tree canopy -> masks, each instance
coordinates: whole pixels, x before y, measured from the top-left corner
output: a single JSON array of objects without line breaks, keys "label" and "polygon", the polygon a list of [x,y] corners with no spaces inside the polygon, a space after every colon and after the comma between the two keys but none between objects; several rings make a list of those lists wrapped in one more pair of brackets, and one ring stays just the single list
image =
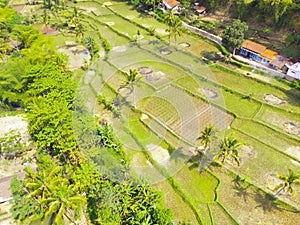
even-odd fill
[{"label": "tree canopy", "polygon": [[240,47],[244,40],[245,33],[248,29],[248,27],[246,23],[239,20],[235,20],[231,26],[227,26],[224,31],[222,37],[222,43],[228,48],[233,50],[233,53],[235,53],[235,49]]}]

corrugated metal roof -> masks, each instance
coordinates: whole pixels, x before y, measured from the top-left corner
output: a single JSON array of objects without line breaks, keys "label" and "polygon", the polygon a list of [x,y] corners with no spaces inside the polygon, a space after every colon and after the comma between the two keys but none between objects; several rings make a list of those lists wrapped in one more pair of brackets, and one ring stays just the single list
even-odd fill
[{"label": "corrugated metal roof", "polygon": [[276,57],[277,54],[278,56],[278,53],[274,51],[267,49],[262,53],[261,52],[261,57],[267,59],[271,61],[272,60]]},{"label": "corrugated metal roof", "polygon": [[280,69],[284,67],[284,66],[288,61],[288,59],[280,55],[276,55],[276,56],[270,63],[270,64],[275,66],[279,68]]},{"label": "corrugated metal roof", "polygon": [[175,0],[163,0],[163,3],[166,4],[172,8],[173,8],[181,3]]},{"label": "corrugated metal roof", "polygon": [[263,53],[267,48],[267,47],[262,45],[249,40],[245,40],[242,45],[241,47],[243,48],[259,54]]}]

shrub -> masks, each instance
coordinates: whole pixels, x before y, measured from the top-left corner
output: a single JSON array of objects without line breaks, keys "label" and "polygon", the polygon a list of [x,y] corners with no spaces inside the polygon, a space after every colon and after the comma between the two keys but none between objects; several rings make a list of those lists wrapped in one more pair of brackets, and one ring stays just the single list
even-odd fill
[{"label": "shrub", "polygon": [[293,85],[295,88],[299,88],[300,86],[298,81],[296,80],[293,81]]},{"label": "shrub", "polygon": [[265,27],[263,30],[264,33],[269,34],[271,31],[270,27]]},{"label": "shrub", "polygon": [[229,51],[222,45],[220,45],[218,46],[220,51],[221,51],[223,55],[230,56],[231,55]]}]

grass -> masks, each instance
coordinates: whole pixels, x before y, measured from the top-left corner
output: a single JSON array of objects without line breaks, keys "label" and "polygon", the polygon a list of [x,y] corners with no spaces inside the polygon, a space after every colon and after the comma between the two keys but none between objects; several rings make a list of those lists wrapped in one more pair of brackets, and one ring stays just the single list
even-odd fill
[{"label": "grass", "polygon": [[222,95],[224,99],[225,103],[224,104],[226,109],[233,113],[239,117],[246,118],[251,118],[256,114],[257,110],[261,107],[260,104],[252,100],[246,99],[240,96],[238,96],[229,92],[222,90]]},{"label": "grass", "polygon": [[[166,142],[170,145],[174,147],[180,146],[184,145],[185,147],[186,143],[182,142],[178,136],[173,133],[172,133],[154,119],[148,118],[149,119],[144,119],[142,122],[154,133],[159,137],[165,140],[163,141]],[[165,149],[165,146],[161,146],[164,147]]]},{"label": "grass", "polygon": [[59,48],[65,46],[65,42],[68,41],[72,41],[76,42],[76,40],[75,35],[69,34],[58,34],[54,36],[56,38],[53,38],[53,41],[54,45],[58,47]]},{"label": "grass", "polygon": [[[194,95],[199,96],[206,99],[211,102],[216,104],[225,110],[227,110],[240,117],[250,118],[254,116],[257,111],[260,107],[260,104],[251,100],[245,99],[238,95],[231,93],[220,88],[216,87],[210,83],[204,81],[198,80],[189,76],[182,77],[184,78],[176,80],[176,84],[185,89],[187,89],[193,93]],[[211,89],[218,93],[220,96],[215,99],[209,99],[200,91],[203,87]]]},{"label": "grass", "polygon": [[257,138],[255,139],[260,140],[276,149],[281,152],[282,152],[286,151],[289,147],[298,146],[299,146],[300,142],[290,138],[286,135],[279,133],[274,130],[256,122],[248,120],[244,120],[238,119],[239,120],[235,120],[232,127],[245,133],[252,137]]},{"label": "grass", "polygon": [[95,15],[100,16],[110,14],[112,14],[112,12],[106,8],[101,6],[103,5],[102,4],[98,2],[92,1],[81,1],[76,4],[76,7],[80,8],[83,12],[89,14],[87,13],[93,12]]},{"label": "grass", "polygon": [[179,221],[183,222],[188,222],[192,224],[196,224],[198,223],[196,218],[193,212],[190,208],[173,189],[171,185],[166,181],[164,181],[154,185],[154,188],[163,192],[164,196],[165,206],[172,209],[174,213],[174,218],[176,222],[180,222]]},{"label": "grass", "polygon": [[116,5],[108,6],[108,7],[122,16],[126,18],[134,23],[138,24],[146,28],[148,28],[152,27],[156,28],[156,32],[157,34],[161,34],[161,33],[157,31],[161,30],[164,30],[168,28],[165,24],[159,22],[154,18],[153,17],[142,14],[134,10],[132,6],[128,6],[128,4],[124,2],[123,3],[117,4]]},{"label": "grass", "polygon": [[144,100],[139,106],[139,108],[149,114],[153,117],[157,118],[165,123],[166,123],[167,126],[171,126],[176,122],[180,120],[180,116],[177,111],[175,107],[166,100],[162,98],[156,97],[152,97]]},{"label": "grass", "polygon": [[[294,122],[295,124],[299,124],[300,122],[300,116],[292,113],[288,113],[281,110],[275,109],[267,105],[264,105],[262,109],[255,117],[255,119],[259,120],[276,129],[279,129],[281,132],[286,133],[283,124],[287,122]],[[294,137],[298,138],[300,137],[295,135]]]},{"label": "grass", "polygon": [[225,224],[227,225],[236,224],[228,214],[224,210],[218,203],[213,203],[215,204],[210,204],[210,207],[212,212],[212,216],[215,224]]},{"label": "grass", "polygon": [[113,46],[117,46],[124,45],[128,44],[128,39],[125,38],[119,35],[118,35],[114,32],[106,25],[103,24],[99,22],[95,19],[89,15],[89,17],[85,16],[84,15],[84,20],[88,21],[97,28],[97,29],[104,38]]},{"label": "grass", "polygon": [[265,94],[273,94],[280,98],[286,99],[287,103],[278,107],[300,113],[300,107],[299,109],[300,104],[297,96],[291,93],[283,91],[279,89],[256,81],[248,78],[244,76],[222,71],[214,66],[210,66],[213,73],[216,78],[218,83],[243,94],[244,95],[251,95],[255,98],[261,101],[265,101],[263,99]]},{"label": "grass", "polygon": [[142,123],[137,119],[138,120],[132,120],[128,121],[129,128],[132,133],[139,141],[139,142],[145,146],[149,144],[155,144],[159,145],[161,141],[158,137],[154,134]]},{"label": "grass", "polygon": [[198,205],[198,210],[199,210],[203,220],[203,223],[206,225],[213,225],[214,223],[214,221],[211,214],[210,204],[208,203],[202,203]]},{"label": "grass", "polygon": [[[203,174],[199,174],[197,170],[189,170],[187,165],[173,177],[178,181],[185,192],[195,200],[204,203],[211,202],[210,207],[216,224],[226,221],[226,224],[234,224],[229,215],[225,212],[221,206],[214,203],[215,197],[215,189],[217,185],[217,181],[214,177],[207,173]],[[275,173],[278,169],[287,168],[290,159],[282,154],[267,146],[264,146],[251,137],[238,132],[238,136],[250,143],[258,150],[261,157],[243,161],[243,169],[236,169],[242,174],[249,174],[250,177],[258,177],[268,171]],[[240,117],[247,118],[252,118],[260,107],[260,103],[246,99],[242,99],[239,95],[221,90],[222,95],[227,109],[231,111]],[[243,77],[221,71],[220,74],[215,75],[216,80],[214,81],[222,84],[240,92],[246,95],[253,92],[250,88],[245,90],[245,84],[249,81],[248,87],[254,85],[254,81]],[[152,132],[140,122],[138,117],[133,117],[128,123],[130,130],[137,139],[144,145],[155,142],[159,140],[156,135],[152,135]],[[192,91],[196,92],[205,82],[200,79],[196,82],[190,77],[186,76],[182,77],[169,77],[175,80],[177,85],[188,88]],[[128,66],[124,70],[140,65],[151,66],[155,70],[160,70],[165,72],[174,73],[178,76],[178,73],[172,65],[160,63],[163,61],[154,62],[150,60]],[[188,54],[185,55],[180,52],[175,51],[170,55],[165,57],[181,67],[185,69],[188,63],[195,63]],[[262,93],[274,93],[280,97],[280,90],[260,83],[252,89],[260,89],[260,92],[254,96],[264,97]],[[133,51],[129,51],[126,60],[127,64],[139,58],[139,55],[144,55],[145,52],[141,51],[137,54]],[[258,129],[266,129],[265,125],[258,128],[255,126],[251,123],[237,128],[244,132],[248,132],[247,128],[254,131]],[[166,201],[175,211],[179,218],[185,218],[182,214],[178,213],[178,203],[173,201],[174,195],[170,201]],[[146,163],[145,158],[143,160],[141,154],[132,152],[130,153],[135,161],[139,161],[142,165]],[[205,221],[211,221],[207,207],[199,209],[199,214],[206,214],[203,217]],[[165,107],[165,114],[160,114],[165,116],[167,120],[172,119],[173,115],[174,109],[169,110]],[[254,137],[261,140],[265,138],[272,140],[269,136],[265,137],[269,130],[267,130],[262,137]],[[154,104],[147,102],[151,106],[151,110],[155,109],[153,106],[166,105],[155,102]],[[174,190],[164,188],[167,183],[161,185],[166,194]],[[123,62],[118,57],[117,67],[122,68]],[[263,179],[259,178],[254,181],[263,186]],[[195,71],[201,71],[201,75],[205,77],[211,78],[200,69]],[[266,165],[263,170],[256,165]],[[158,48],[154,48],[150,49],[158,53]],[[238,80],[237,82],[229,82],[229,79]],[[157,57],[148,54],[149,58]],[[239,123],[234,123],[234,127],[236,128]],[[222,78],[222,76],[230,76],[230,78]],[[177,59],[182,56],[182,60],[178,61]],[[145,85],[139,90],[144,90]],[[208,87],[216,88],[214,85]],[[116,81],[120,80],[117,77]],[[145,83],[141,82],[142,86]],[[279,162],[278,158],[282,159]],[[214,100],[217,102],[221,100]],[[253,122],[256,126],[258,124]],[[290,143],[288,139],[287,143]],[[182,212],[181,208],[179,211]],[[238,217],[238,215],[233,216]]]},{"label": "grass", "polygon": [[157,56],[150,53],[142,49],[141,49],[135,45],[128,45],[127,43],[125,50],[120,52],[116,51],[114,51],[110,52],[110,63],[112,63],[115,67],[125,71],[128,72],[129,68],[136,68],[136,69],[145,62],[146,63],[150,61],[158,63],[163,63],[162,59],[158,58]]},{"label": "grass", "polygon": [[[230,212],[237,220],[241,224],[280,224],[294,224],[298,219],[299,215],[283,208],[282,206],[275,202],[263,192],[253,186],[251,186],[245,189],[239,188],[234,184],[233,179],[226,171],[222,170],[214,170],[222,180],[221,188],[219,193],[220,197],[220,201]],[[218,224],[224,224],[222,223],[215,223]]]},{"label": "grass", "polygon": [[105,15],[98,17],[97,17],[102,23],[106,23],[109,26],[116,30],[132,39],[137,35],[138,30],[139,30],[141,35],[147,40],[152,40],[153,38],[154,37],[150,36],[148,32],[144,30],[137,28],[136,26],[129,22],[113,14],[108,14],[110,15]]},{"label": "grass", "polygon": [[183,35],[177,38],[177,43],[186,42],[190,44],[190,46],[187,50],[198,56],[202,56],[206,53],[204,52],[213,52],[215,53],[220,51],[213,45],[205,41],[195,37],[188,34],[183,34]]},{"label": "grass", "polygon": [[[153,72],[157,72],[159,71],[164,73],[164,75],[160,78],[168,80],[165,82],[171,82],[182,77],[187,75],[187,73],[186,72],[182,70],[182,68],[174,66],[168,63],[156,58],[156,60],[154,61],[146,61],[140,62],[138,66],[136,68],[139,66],[147,66],[153,70]],[[155,86],[157,86],[156,84]]]},{"label": "grass", "polygon": [[18,110],[2,109],[1,107],[0,112],[0,117],[9,116],[24,116],[25,114],[26,113],[22,110]]},{"label": "grass", "polygon": [[241,142],[248,146],[253,146],[253,155],[249,155],[241,149],[240,151],[241,163],[241,167],[234,167],[230,166],[231,169],[244,176],[248,175],[253,182],[258,184],[262,186],[265,185],[265,175],[269,173],[285,172],[289,168],[297,170],[297,165],[291,163],[291,158],[288,156],[281,153],[275,149],[266,145],[262,143],[257,142],[257,140],[249,136],[238,131],[234,131],[235,134]]},{"label": "grass", "polygon": [[201,173],[196,169],[194,169],[190,170],[188,165],[187,165],[181,169],[174,177],[181,185],[185,192],[187,193],[197,201],[197,202],[202,203],[210,203],[214,202],[215,198],[215,190],[217,186],[218,182],[215,177],[214,177],[207,172],[205,171]]}]

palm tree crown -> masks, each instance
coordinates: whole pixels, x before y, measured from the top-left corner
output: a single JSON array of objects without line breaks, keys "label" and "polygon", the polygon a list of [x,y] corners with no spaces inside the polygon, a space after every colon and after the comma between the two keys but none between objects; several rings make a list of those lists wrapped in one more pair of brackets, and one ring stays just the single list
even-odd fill
[{"label": "palm tree crown", "polygon": [[204,149],[207,149],[210,145],[212,141],[215,137],[215,135],[217,131],[216,127],[215,127],[212,125],[211,125],[207,127],[202,131],[201,132],[200,137],[199,135],[198,140],[200,140],[200,145],[204,147]]},{"label": "palm tree crown", "polygon": [[300,176],[299,174],[295,174],[290,168],[289,170],[289,174],[285,175],[280,174],[276,175],[278,176],[278,178],[283,182],[275,188],[276,194],[277,196],[281,191],[285,191],[292,194],[292,196],[295,192],[294,188],[293,190],[293,185],[299,185],[300,183]]},{"label": "palm tree crown", "polygon": [[224,164],[226,159],[230,158],[232,162],[236,162],[238,166],[240,165],[239,156],[239,151],[238,153],[239,148],[243,145],[232,135],[229,136],[224,138],[220,143],[220,148],[219,152],[216,157],[216,161],[220,159],[222,164]]},{"label": "palm tree crown", "polygon": [[139,75],[137,69],[130,69],[129,74],[126,73],[125,76],[126,74],[126,78],[125,85],[131,85],[140,79],[142,78],[137,75]]}]

